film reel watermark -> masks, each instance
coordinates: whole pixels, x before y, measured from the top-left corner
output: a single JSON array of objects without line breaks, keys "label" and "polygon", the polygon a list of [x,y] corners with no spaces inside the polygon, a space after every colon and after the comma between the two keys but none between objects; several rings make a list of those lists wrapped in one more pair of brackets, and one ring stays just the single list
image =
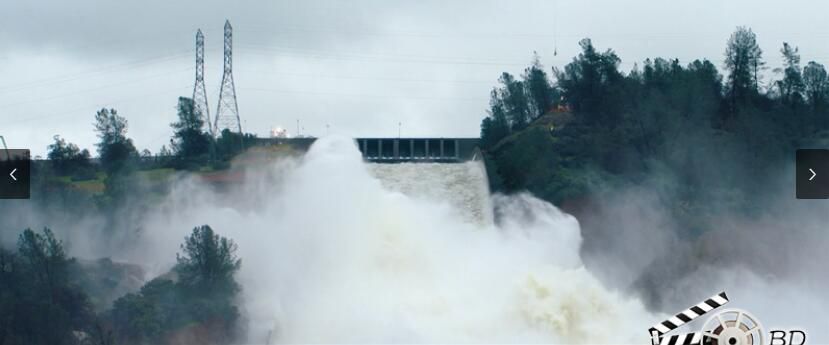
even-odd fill
[{"label": "film reel watermark", "polygon": [[712,315],[703,325],[700,331],[690,333],[671,335],[665,335],[677,328],[721,307],[729,302],[728,297],[724,291],[679,313],[674,316],[655,325],[649,329],[652,345],[806,345],[806,333],[802,330],[783,330],[775,329],[766,333],[759,319],[747,311],[739,309],[724,309]]}]

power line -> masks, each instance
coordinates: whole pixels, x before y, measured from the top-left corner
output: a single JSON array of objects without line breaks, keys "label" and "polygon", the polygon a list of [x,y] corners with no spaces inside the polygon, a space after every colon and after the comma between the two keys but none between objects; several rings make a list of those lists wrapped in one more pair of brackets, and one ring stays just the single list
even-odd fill
[{"label": "power line", "polygon": [[[524,63],[504,60],[467,60],[448,57],[437,57],[395,54],[372,54],[341,52],[326,50],[286,47],[277,47],[261,45],[242,44],[241,46],[249,52],[266,56],[291,56],[305,58],[341,61],[350,61],[408,63],[438,64],[451,65],[473,65],[496,66],[507,68],[519,66],[524,67],[528,66],[529,62]],[[676,55],[668,56],[635,56],[619,54],[619,50],[613,49],[621,59],[620,65],[630,68],[637,64],[641,64],[648,59],[662,58],[668,60],[678,59],[685,64],[696,60],[708,60],[718,65],[720,59],[703,56],[680,56]],[[801,54],[801,59],[805,61],[818,61],[829,58],[828,56]],[[557,61],[552,65],[563,65],[570,62],[569,58],[559,57],[546,60]],[[771,61],[780,60],[774,55],[765,59]]]},{"label": "power line", "polygon": [[[553,38],[566,37],[619,38],[667,38],[674,39],[678,37],[723,36],[719,33],[704,33],[659,32],[639,33],[634,32],[602,33],[588,35],[555,33],[485,32],[388,32],[334,29],[298,27],[258,29],[254,28],[247,31],[261,31],[271,33],[295,33],[299,34],[330,33],[349,35],[405,36],[416,37],[455,37],[462,38],[479,37],[489,39],[503,37],[507,38],[526,37]],[[465,65],[524,66],[528,64],[501,60],[486,60],[439,56],[426,56],[395,54],[376,54],[344,53],[293,47],[282,47],[242,44],[243,49],[250,49],[257,51],[275,50],[286,54],[321,59],[356,60],[362,59],[377,60],[388,60],[392,62],[400,62]],[[77,80],[89,76],[103,74],[141,65],[160,63],[183,57],[193,52],[189,49],[170,55],[158,56],[105,67],[92,69],[77,73],[31,81],[0,88],[0,92],[15,92],[43,85],[52,85]],[[829,36],[829,33],[816,33],[797,32],[785,34],[776,32],[773,36]],[[819,60],[827,58],[826,56],[815,56],[803,55],[802,60]],[[631,58],[627,55],[626,60],[639,62],[651,56]],[[700,57],[683,58],[681,59],[691,61]],[[631,63],[625,60],[626,65]]]},{"label": "power line", "polygon": [[469,84],[493,84],[494,80],[469,80],[437,79],[402,78],[372,77],[364,77],[356,76],[338,75],[305,73],[283,72],[275,72],[274,75],[291,76],[309,78],[335,79],[350,80],[359,80],[382,81],[401,82],[424,83],[446,83]]},{"label": "power line", "polygon": [[3,125],[10,125],[28,122],[37,120],[52,119],[60,119],[75,116],[82,111],[86,112],[92,110],[93,112],[106,107],[115,107],[116,105],[139,100],[146,100],[147,97],[161,94],[165,94],[180,90],[186,90],[190,89],[190,86],[180,86],[171,88],[144,94],[102,102],[95,102],[94,105],[86,105],[69,109],[70,110],[62,110],[59,112],[53,112],[49,114],[36,116],[20,116],[16,117],[8,116],[16,120],[4,121]]},{"label": "power line", "polygon": [[192,53],[191,48],[178,53],[137,60],[108,66],[100,68],[91,69],[76,73],[63,75],[20,83],[16,83],[12,86],[0,88],[0,92],[11,90],[10,92],[15,92],[26,89],[46,85],[51,86],[63,83],[82,79],[86,77],[98,75],[125,70],[141,66],[150,65],[182,58]]},{"label": "power line", "polygon": [[34,103],[40,103],[62,98],[83,94],[100,90],[108,89],[113,87],[139,83],[145,81],[161,77],[165,77],[176,74],[179,74],[183,72],[191,71],[190,67],[183,69],[180,68],[175,70],[162,73],[138,79],[129,80],[121,82],[104,85],[89,89],[80,90],[73,92],[42,98],[38,98],[31,100],[17,102],[4,104],[0,104],[0,109],[10,108],[16,106]]},{"label": "power line", "polygon": [[[577,39],[586,38],[604,39],[609,38],[650,39],[673,39],[693,37],[720,37],[725,43],[729,33],[706,31],[708,32],[672,32],[660,31],[638,32],[602,32],[580,33],[563,33],[550,30],[553,32],[516,32],[496,31],[482,32],[444,31],[440,32],[390,31],[355,30],[337,28],[289,26],[274,27],[246,26],[245,31],[287,35],[332,34],[346,36],[378,36],[451,39],[495,39],[536,38],[553,39],[557,37],[568,37]],[[829,32],[811,32],[799,31],[786,33],[768,33],[763,36],[788,37],[800,36],[819,37],[829,37]]]},{"label": "power line", "polygon": [[363,54],[332,52],[318,51],[309,50],[306,52],[295,52],[282,48],[245,44],[239,46],[251,52],[272,56],[277,52],[280,56],[289,55],[300,56],[306,58],[342,60],[359,60],[380,61],[406,63],[440,64],[457,65],[479,65],[502,66],[527,66],[529,63],[517,63],[504,61],[468,60],[441,58],[408,55],[368,54]]},{"label": "power line", "polygon": [[[324,59],[347,60],[390,60],[394,62],[404,62],[439,64],[461,64],[507,66],[525,66],[529,64],[494,60],[462,60],[457,58],[396,54],[363,54],[343,53],[321,50],[297,48],[279,48],[260,45],[242,45],[243,49],[250,48],[255,52],[270,56],[277,55],[282,56],[289,55]],[[88,77],[133,68],[137,66],[157,64],[181,58],[193,50],[187,50],[180,53],[139,60],[113,65],[98,69],[72,74],[43,79],[1,88],[0,91],[9,90],[7,94],[16,92],[43,85],[53,85],[82,79]],[[304,75],[296,73],[292,75],[338,79],[370,80],[412,82],[461,83],[494,83],[482,80],[464,81],[415,79],[393,78],[377,78],[348,76]],[[802,60],[818,60],[828,58],[825,56],[816,56],[802,55]],[[624,61],[622,65],[631,65],[635,62],[629,61]],[[691,61],[695,59],[683,57],[679,60]],[[291,75],[291,73],[279,73],[285,75]],[[635,61],[645,61],[641,58]]]},{"label": "power line", "polygon": [[469,97],[468,98],[460,97],[446,97],[424,96],[394,96],[374,94],[340,93],[297,90],[289,90],[264,88],[242,87],[242,90],[274,93],[287,94],[312,95],[317,96],[327,96],[348,97],[365,98],[387,100],[423,100],[446,101],[486,102],[489,99]]}]

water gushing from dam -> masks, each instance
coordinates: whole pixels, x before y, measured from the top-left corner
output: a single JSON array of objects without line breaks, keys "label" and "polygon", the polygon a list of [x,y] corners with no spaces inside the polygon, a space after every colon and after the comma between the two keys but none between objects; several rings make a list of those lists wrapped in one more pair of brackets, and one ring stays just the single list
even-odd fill
[{"label": "water gushing from dam", "polygon": [[[648,341],[645,328],[660,318],[647,312],[638,300],[626,297],[603,285],[583,265],[579,256],[581,237],[577,219],[528,194],[489,197],[485,174],[479,163],[447,164],[398,164],[378,165],[364,163],[356,147],[345,138],[325,138],[318,140],[301,160],[274,163],[269,177],[251,181],[234,196],[219,196],[206,192],[195,183],[181,183],[165,203],[168,213],[148,220],[147,229],[163,229],[136,246],[176,252],[176,244],[196,222],[209,224],[219,233],[237,241],[243,266],[238,278],[243,288],[240,307],[249,322],[248,341],[254,343],[639,343]],[[231,197],[258,200],[258,208],[247,211],[215,206],[217,200]]]},{"label": "water gushing from dam", "polygon": [[446,203],[462,218],[480,225],[492,225],[493,221],[492,207],[485,169],[481,162],[469,162],[460,164],[420,163],[378,164],[367,164],[368,168],[372,175],[380,181],[383,188],[393,192],[399,192],[411,198],[438,203]]}]

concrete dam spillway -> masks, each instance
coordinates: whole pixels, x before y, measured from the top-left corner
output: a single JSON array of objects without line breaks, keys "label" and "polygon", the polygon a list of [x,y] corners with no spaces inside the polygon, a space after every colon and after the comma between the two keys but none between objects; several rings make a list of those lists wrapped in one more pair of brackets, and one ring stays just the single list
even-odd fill
[{"label": "concrete dam spillway", "polygon": [[376,162],[425,161],[448,162],[458,162],[476,159],[478,149],[479,139],[475,138],[357,138],[355,140],[365,160]]},{"label": "concrete dam spillway", "polygon": [[[376,137],[374,138],[354,138],[353,140],[364,160],[371,162],[386,163],[411,162],[428,162],[455,163],[481,159],[479,146],[480,138],[442,138],[438,137],[430,138],[425,137],[419,138],[386,138]],[[308,150],[318,138],[256,138],[255,145],[272,145],[286,144],[302,150]]]},{"label": "concrete dam spillway", "polygon": [[488,184],[485,169],[480,161],[470,161],[459,164],[427,163],[408,163],[390,164],[368,163],[368,167],[373,176],[378,179],[384,188],[401,193],[409,197],[435,201],[439,200],[445,202],[452,208],[458,212],[459,217],[479,225],[493,225],[493,219],[492,206],[490,201]]}]

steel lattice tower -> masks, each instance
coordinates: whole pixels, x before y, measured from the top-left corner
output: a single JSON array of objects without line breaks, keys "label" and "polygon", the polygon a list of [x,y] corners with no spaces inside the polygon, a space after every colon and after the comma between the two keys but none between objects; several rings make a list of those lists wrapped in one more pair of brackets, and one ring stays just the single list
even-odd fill
[{"label": "steel lattice tower", "polygon": [[240,135],[242,133],[240,116],[239,115],[235,89],[232,72],[232,27],[227,19],[224,28],[224,72],[221,85],[218,107],[215,118],[214,130],[216,134],[225,128],[232,130],[237,130]]},{"label": "steel lattice tower", "polygon": [[210,117],[207,97],[204,79],[204,37],[201,30],[199,29],[196,35],[196,60],[195,83],[193,93],[194,110],[202,119],[207,127],[209,133],[212,135],[214,134],[212,121]]}]

